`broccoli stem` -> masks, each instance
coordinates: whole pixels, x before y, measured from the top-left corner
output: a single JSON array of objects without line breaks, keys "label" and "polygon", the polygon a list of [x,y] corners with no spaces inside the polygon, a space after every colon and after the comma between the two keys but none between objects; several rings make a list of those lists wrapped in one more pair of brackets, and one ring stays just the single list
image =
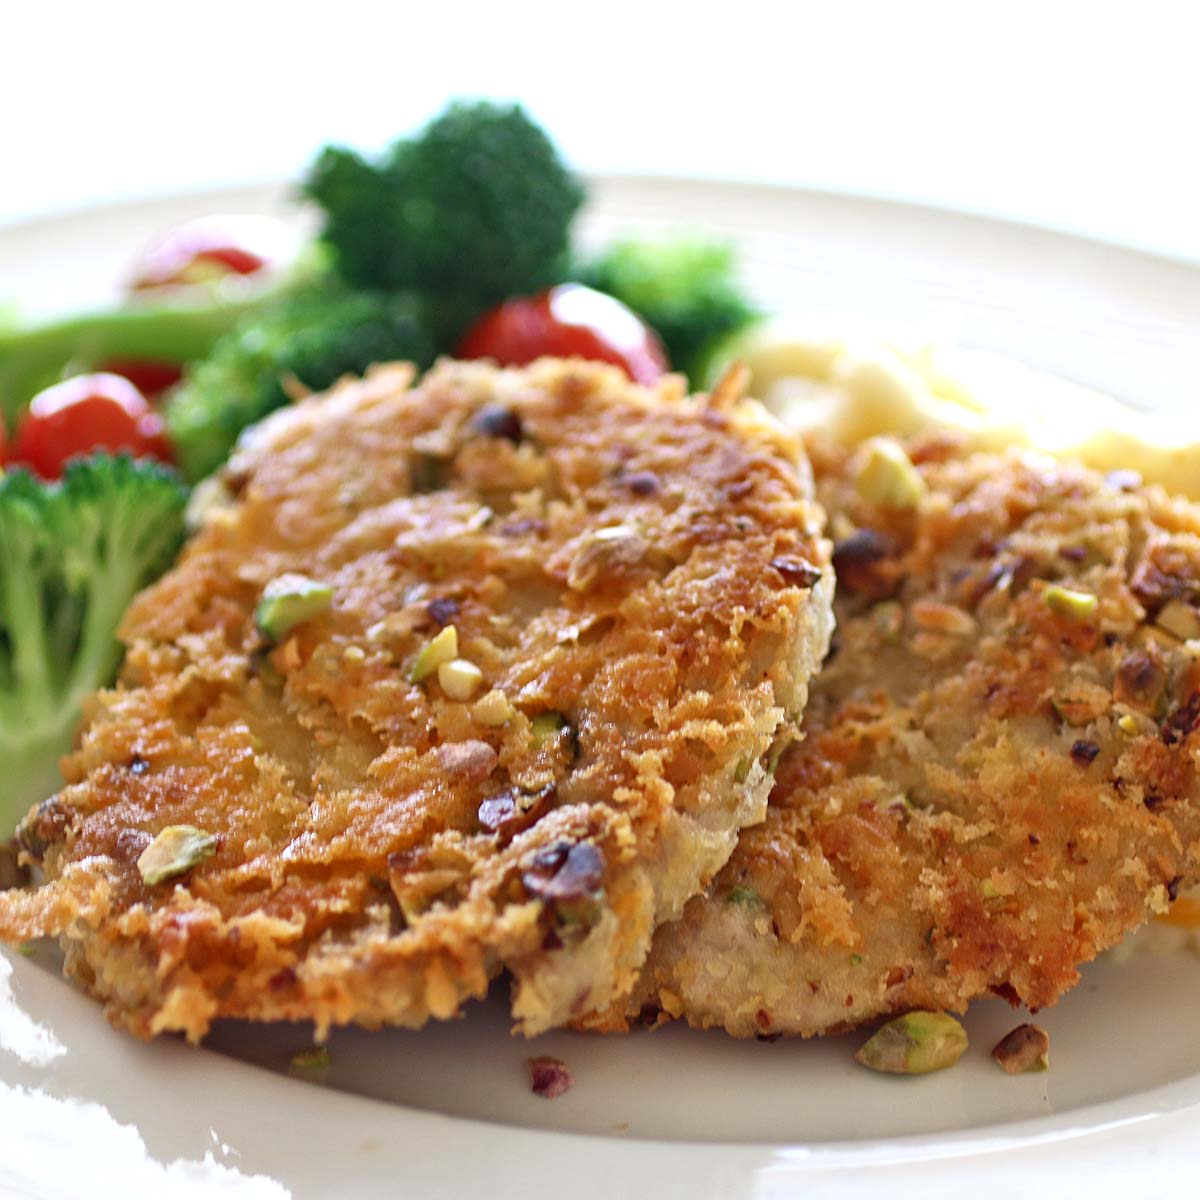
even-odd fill
[{"label": "broccoli stem", "polygon": [[[0,730],[37,726],[53,713],[54,686],[50,674],[54,656],[50,654],[46,617],[32,537],[27,536],[40,519],[36,511],[25,511],[16,531],[10,526],[0,529],[0,555],[5,567],[0,573],[0,627],[7,635],[6,676],[0,699]],[[9,631],[21,630],[19,638]]]},{"label": "broccoli stem", "polygon": [[205,356],[215,342],[241,318],[261,307],[278,289],[272,288],[230,297],[226,294],[196,302],[133,303],[124,307],[75,315],[32,327],[0,329],[0,413],[11,423],[39,390],[55,382],[75,363],[88,370],[110,359],[143,359],[183,363]]},{"label": "broccoli stem", "polygon": [[158,513],[132,511],[124,505],[122,510],[113,514],[110,529],[97,529],[90,551],[95,567],[85,581],[85,606],[78,650],[64,689],[64,703],[73,711],[77,711],[85,696],[95,687],[95,680],[112,676],[123,653],[116,632],[130,597],[135,594],[141,583],[141,565],[146,558],[145,533],[152,533]]}]

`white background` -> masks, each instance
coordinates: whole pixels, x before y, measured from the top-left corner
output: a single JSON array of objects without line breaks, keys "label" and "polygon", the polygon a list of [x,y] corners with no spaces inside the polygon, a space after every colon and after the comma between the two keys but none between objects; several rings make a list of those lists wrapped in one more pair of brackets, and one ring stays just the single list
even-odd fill
[{"label": "white background", "polygon": [[1198,162],[1200,8],[1186,0],[1130,3],[928,3],[638,3],[363,3],[129,3],[5,3],[0,33],[0,223],[101,201],[294,176],[316,147],[329,138],[376,146],[416,124],[455,94],[520,97],[555,135],[581,169],[763,179],[909,199],[1031,221],[1200,260],[1200,169]]}]

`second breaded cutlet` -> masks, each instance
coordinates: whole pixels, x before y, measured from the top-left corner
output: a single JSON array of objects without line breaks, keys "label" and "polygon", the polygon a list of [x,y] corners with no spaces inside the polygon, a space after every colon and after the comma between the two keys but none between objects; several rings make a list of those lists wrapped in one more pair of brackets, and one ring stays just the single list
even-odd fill
[{"label": "second breaded cutlet", "polygon": [[[760,407],[731,393],[689,400],[676,379],[646,391],[607,366],[547,360],[521,371],[445,362],[414,386],[407,367],[384,368],[277,414],[246,436],[223,478],[228,492],[172,571],[135,601],[121,631],[129,651],[118,687],[96,697],[63,790],[28,816],[20,839],[47,875],[38,891],[0,895],[0,933],[10,939],[60,935],[69,972],[135,1034],[181,1031],[195,1040],[220,1017],[379,1025],[451,1017],[505,968],[514,978],[513,1016],[531,1033],[612,1001],[633,983],[657,922],[674,917],[725,863],[740,828],[763,817],[772,755],[794,727],[830,634],[832,577],[801,449]],[[294,627],[269,629],[255,610],[274,590],[299,607]]]},{"label": "second breaded cutlet", "polygon": [[990,992],[1035,1009],[1053,1003],[1079,979],[1079,966],[1164,909],[1200,866],[1200,509],[1122,474],[1107,476],[1032,454],[962,456],[950,440],[928,437],[907,447],[922,477],[914,483],[893,443],[849,450],[809,447],[836,543],[838,631],[832,656],[814,683],[801,741],[783,755],[765,823],[747,831],[708,895],[690,902],[681,920],[660,930],[638,989],[627,1003],[588,1024],[620,1030],[636,1019],[678,1018],[738,1035],[822,1034],[909,1009],[959,1010]]}]

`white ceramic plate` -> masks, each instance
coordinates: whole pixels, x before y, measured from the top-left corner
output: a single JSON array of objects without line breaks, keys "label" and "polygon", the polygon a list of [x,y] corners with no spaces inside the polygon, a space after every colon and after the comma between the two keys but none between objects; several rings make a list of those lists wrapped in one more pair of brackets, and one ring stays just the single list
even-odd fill
[{"label": "white ceramic plate", "polygon": [[[508,1036],[501,999],[473,1009],[466,1020],[417,1032],[339,1032],[327,1071],[304,1073],[290,1062],[311,1040],[305,1027],[221,1026],[200,1050],[170,1039],[146,1046],[108,1028],[95,1006],[58,978],[52,953],[0,958],[0,1189],[31,1196],[380,1196],[512,1198],[866,1196],[1010,1196],[1033,1192],[1097,1197],[1176,1190],[1200,1165],[1200,961],[1181,957],[1097,964],[1064,1002],[1039,1018],[1051,1033],[1053,1068],[1047,1075],[1007,1078],[994,1067],[987,1051],[1020,1017],[999,1001],[980,1002],[967,1017],[972,1049],[955,1070],[918,1080],[879,1078],[852,1063],[856,1038],[765,1044],[676,1029],[612,1040],[557,1032],[527,1044]],[[610,178],[597,183],[590,237],[629,227],[708,226],[739,239],[752,285],[769,307],[820,312],[826,320],[913,330],[1007,353],[1149,406],[1193,405],[1200,372],[1200,270],[1042,231],[914,208],[779,189]],[[146,235],[181,218],[213,211],[277,211],[283,193],[254,191],[203,195],[91,212],[0,231],[0,300],[19,299],[35,313],[103,300]],[[577,1079],[573,1091],[551,1103],[530,1095],[525,1058],[542,1052],[564,1058]]]}]

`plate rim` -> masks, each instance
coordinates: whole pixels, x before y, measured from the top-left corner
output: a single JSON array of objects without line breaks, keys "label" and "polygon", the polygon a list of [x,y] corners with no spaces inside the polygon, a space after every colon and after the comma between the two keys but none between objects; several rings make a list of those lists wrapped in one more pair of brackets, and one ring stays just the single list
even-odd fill
[{"label": "plate rim", "polygon": [[[863,191],[837,189],[718,175],[604,171],[579,174],[588,187],[678,187],[686,189],[716,187],[764,197],[799,199],[822,205],[852,205],[867,215],[880,212],[898,213],[916,221],[950,222],[979,229],[988,227],[1014,236],[1043,238],[1055,243],[1120,254],[1150,264],[1182,268],[1200,278],[1200,257],[1151,249],[1127,241],[1104,238],[1052,224]],[[149,192],[92,203],[67,204],[44,212],[0,219],[0,237],[37,231],[59,223],[160,206],[180,205],[210,197],[219,202],[221,197],[269,196],[298,213],[310,208],[292,189],[296,180],[261,179],[192,188],[175,188],[160,192]],[[587,216],[589,200],[580,212]]]}]

